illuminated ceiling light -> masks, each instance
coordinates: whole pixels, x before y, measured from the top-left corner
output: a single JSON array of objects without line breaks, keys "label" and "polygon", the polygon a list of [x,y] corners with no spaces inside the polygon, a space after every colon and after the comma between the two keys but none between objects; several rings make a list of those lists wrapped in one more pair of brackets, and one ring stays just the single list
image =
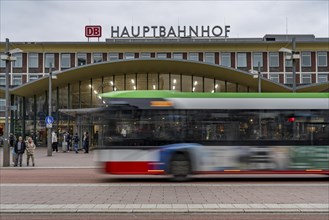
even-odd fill
[{"label": "illuminated ceiling light", "polygon": [[211,93],[214,93],[214,90],[212,90]]},{"label": "illuminated ceiling light", "polygon": [[95,94],[99,94],[98,93],[95,89],[94,92]]},{"label": "illuminated ceiling light", "polygon": [[114,84],[113,81],[110,81],[111,86],[115,85]]},{"label": "illuminated ceiling light", "polygon": [[216,90],[218,88],[218,84],[216,84],[215,87]]},{"label": "illuminated ceiling light", "polygon": [[136,86],[133,86],[133,89],[136,90]]},{"label": "illuminated ceiling light", "polygon": [[[108,105],[105,106],[108,107]],[[105,103],[104,102],[104,104],[105,104]]]},{"label": "illuminated ceiling light", "polygon": [[98,96],[99,99],[102,99],[101,96]]},{"label": "illuminated ceiling light", "polygon": [[89,84],[89,88],[92,88],[92,86],[93,85]]},{"label": "illuminated ceiling light", "polygon": [[173,86],[172,89],[175,90],[175,86]]},{"label": "illuminated ceiling light", "polygon": [[173,79],[173,83],[176,84],[176,79]]},{"label": "illuminated ceiling light", "polygon": [[194,83],[195,87],[198,83],[196,80]]},{"label": "illuminated ceiling light", "polygon": [[193,87],[192,91],[194,92],[195,91],[195,87]]},{"label": "illuminated ceiling light", "polygon": [[118,88],[114,87],[114,91],[118,90],[116,89]]},{"label": "illuminated ceiling light", "polygon": [[131,79],[131,83],[135,84],[135,80],[133,79]]},{"label": "illuminated ceiling light", "polygon": [[156,88],[155,84],[154,86],[153,84],[153,90],[157,89]]},{"label": "illuminated ceiling light", "polygon": [[103,104],[105,104],[105,101],[103,101]]}]

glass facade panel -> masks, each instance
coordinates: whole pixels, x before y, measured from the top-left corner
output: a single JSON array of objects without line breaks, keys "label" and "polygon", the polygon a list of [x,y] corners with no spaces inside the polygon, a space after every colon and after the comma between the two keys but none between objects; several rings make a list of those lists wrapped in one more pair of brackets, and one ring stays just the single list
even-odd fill
[{"label": "glass facade panel", "polygon": [[237,85],[234,83],[227,82],[226,84],[227,92],[237,92]]},{"label": "glass facade panel", "polygon": [[258,67],[258,63],[260,63],[260,67],[264,66],[263,65],[263,54],[260,52],[256,52],[258,53],[253,53],[253,67]]},{"label": "glass facade panel", "polygon": [[81,82],[80,92],[81,108],[90,108],[91,104],[91,93],[92,91],[91,82],[90,80],[86,80]]},{"label": "glass facade panel", "polygon": [[215,53],[211,52],[205,52],[205,57],[204,62],[209,63],[210,63],[214,64],[215,62]]},{"label": "glass facade panel", "polygon": [[113,77],[114,76],[108,76],[110,77],[105,77],[103,81],[103,92],[105,93],[113,91],[114,84]]},{"label": "glass facade panel", "polygon": [[141,55],[141,59],[150,59],[151,57],[151,53],[147,52],[143,52],[139,55]]},{"label": "glass facade panel", "polygon": [[293,82],[293,75],[291,74],[286,73],[285,76],[285,84],[291,84],[292,86]]},{"label": "glass facade panel", "polygon": [[127,52],[124,54],[124,58],[128,60],[133,59],[135,59],[135,54],[131,52]]},{"label": "glass facade panel", "polygon": [[39,54],[37,53],[29,53],[28,56],[28,64],[29,68],[38,68],[39,66]]},{"label": "glass facade panel", "polygon": [[279,53],[277,52],[270,52],[269,55],[269,66],[272,67],[279,67]]},{"label": "glass facade panel", "polygon": [[206,78],[204,78],[204,92],[213,92],[213,93],[215,92],[214,79]]},{"label": "glass facade panel", "polygon": [[161,74],[160,72],[159,77],[159,90],[169,90],[169,74]]},{"label": "glass facade panel", "polygon": [[70,68],[71,66],[71,59],[70,54],[61,54],[61,67],[64,68]]},{"label": "glass facade panel", "polygon": [[[5,68],[6,66],[6,61],[1,59],[0,60],[0,68]],[[1,56],[5,55],[5,53],[0,53]]]},{"label": "glass facade panel", "polygon": [[72,108],[81,108],[79,107],[80,102],[78,101],[80,101],[79,92],[79,82],[75,82],[77,83],[71,84],[71,91],[69,95],[70,95],[70,99],[72,103],[72,105],[71,103]]},{"label": "glass facade panel", "polygon": [[141,73],[137,74],[137,90],[145,90],[149,89],[149,91],[152,87],[147,88],[147,74],[145,73]]},{"label": "glass facade panel", "polygon": [[193,76],[193,83],[192,92],[203,92],[203,78],[201,77]]},{"label": "glass facade panel", "polygon": [[192,90],[192,76],[186,75],[182,75],[182,91],[185,92],[191,92]]},{"label": "glass facade panel", "polygon": [[125,89],[125,76],[123,75],[115,75],[114,78],[114,91],[124,91]]},{"label": "glass facade panel", "polygon": [[102,78],[97,78],[92,80],[93,85],[92,83],[92,106],[95,107],[99,107],[104,105],[103,100],[100,94],[103,93],[103,87]]},{"label": "glass facade panel", "polygon": [[38,75],[29,75],[29,81],[33,81],[38,79]]},{"label": "glass facade panel", "polygon": [[22,84],[22,76],[20,75],[14,75],[13,78],[12,85],[17,86]]},{"label": "glass facade panel", "polygon": [[195,52],[190,52],[189,55],[188,59],[192,61],[199,61],[199,53]]},{"label": "glass facade panel", "polygon": [[221,64],[222,66],[231,67],[231,54],[229,53],[221,53]]},{"label": "glass facade panel", "polygon": [[148,86],[149,90],[157,90],[159,89],[158,84],[159,84],[158,81],[158,73],[148,73]]},{"label": "glass facade panel", "polygon": [[173,53],[173,59],[178,60],[182,60],[183,58],[183,53]]},{"label": "glass facade panel", "polygon": [[279,74],[270,74],[269,77],[269,79],[275,82],[279,83]]},{"label": "glass facade panel", "polygon": [[49,68],[50,66],[50,62],[53,68],[55,64],[55,55],[53,54],[45,54],[45,62],[44,64],[45,68]]},{"label": "glass facade panel", "polygon": [[215,80],[215,92],[224,92],[226,91],[225,86],[225,82],[220,80]]},{"label": "glass facade panel", "polygon": [[157,58],[160,59],[167,59],[167,53],[157,53]]},{"label": "glass facade panel", "polygon": [[318,61],[317,59],[318,66],[325,67],[323,66],[327,66],[327,52],[326,52],[321,51],[317,53],[318,57],[317,55]]},{"label": "glass facade panel", "polygon": [[126,90],[137,90],[137,85],[136,74],[126,74]]},{"label": "glass facade panel", "polygon": [[87,64],[87,54],[85,53],[77,53],[77,64],[78,66],[82,66]]},{"label": "glass facade panel", "polygon": [[5,75],[0,75],[0,86],[5,86],[6,84],[6,80]]},{"label": "glass facade panel", "polygon": [[16,68],[22,68],[22,53],[16,53],[12,55],[14,56],[13,57],[17,58],[15,59],[17,60],[13,62],[13,67]]},{"label": "glass facade panel", "polygon": [[311,74],[302,74],[302,84],[310,84],[312,82],[311,78]]},{"label": "glass facade panel", "polygon": [[285,60],[285,66],[288,67],[292,67],[292,60],[286,59]]},{"label": "glass facade panel", "polygon": [[171,90],[177,91],[181,91],[181,76],[176,74],[171,74]]},{"label": "glass facade panel", "polygon": [[245,53],[237,53],[237,67],[247,67],[247,54]]}]

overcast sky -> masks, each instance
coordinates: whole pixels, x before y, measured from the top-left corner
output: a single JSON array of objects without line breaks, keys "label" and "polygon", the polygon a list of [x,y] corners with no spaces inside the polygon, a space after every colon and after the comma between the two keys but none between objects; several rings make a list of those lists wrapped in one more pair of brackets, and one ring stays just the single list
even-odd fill
[{"label": "overcast sky", "polygon": [[329,33],[329,0],[293,0],[277,1],[273,0],[237,1],[233,0],[223,1],[158,1],[141,1],[135,0],[127,1],[93,0],[95,1],[79,0],[0,0],[0,37],[2,42],[8,37],[12,41],[87,41],[84,35],[84,27],[89,24],[102,26],[103,32],[102,41],[110,37],[110,26],[143,26],[162,25],[167,27],[181,25],[191,26],[200,25],[231,25],[229,37],[262,37],[267,34],[313,34],[317,37],[328,37]]}]

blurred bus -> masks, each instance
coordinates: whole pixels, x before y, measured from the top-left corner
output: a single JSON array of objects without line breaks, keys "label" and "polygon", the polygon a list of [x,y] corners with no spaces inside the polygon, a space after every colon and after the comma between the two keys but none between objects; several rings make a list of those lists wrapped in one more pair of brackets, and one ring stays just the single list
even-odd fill
[{"label": "blurred bus", "polygon": [[329,174],[329,93],[190,93],[167,91],[123,91],[102,94],[108,107],[99,109],[95,118],[104,124],[102,143],[99,147],[99,159],[105,171],[110,174],[164,174],[173,176],[176,180],[182,180],[192,174],[247,174]]}]

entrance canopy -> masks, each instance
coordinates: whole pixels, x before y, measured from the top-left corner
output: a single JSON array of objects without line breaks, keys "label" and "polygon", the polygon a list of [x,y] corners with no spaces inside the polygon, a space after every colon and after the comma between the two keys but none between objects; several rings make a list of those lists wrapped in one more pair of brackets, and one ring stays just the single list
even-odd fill
[{"label": "entrance canopy", "polygon": [[[257,91],[258,85],[258,79],[253,78],[253,75],[248,72],[218,65],[201,62],[182,60],[154,59],[136,59],[132,60],[127,60],[111,61],[86,65],[62,71],[54,71],[53,75],[57,76],[57,79],[52,81],[53,85],[53,88],[66,86],[70,83],[74,83],[81,81],[114,75],[119,75],[137,73],[165,73],[189,75],[211,78],[238,84],[245,86]],[[48,77],[46,76],[34,81],[11,89],[11,94],[19,96],[29,97],[43,93],[48,89]],[[291,92],[291,88],[267,79],[261,79],[262,92]],[[0,89],[0,95],[4,97],[4,91]]]}]

